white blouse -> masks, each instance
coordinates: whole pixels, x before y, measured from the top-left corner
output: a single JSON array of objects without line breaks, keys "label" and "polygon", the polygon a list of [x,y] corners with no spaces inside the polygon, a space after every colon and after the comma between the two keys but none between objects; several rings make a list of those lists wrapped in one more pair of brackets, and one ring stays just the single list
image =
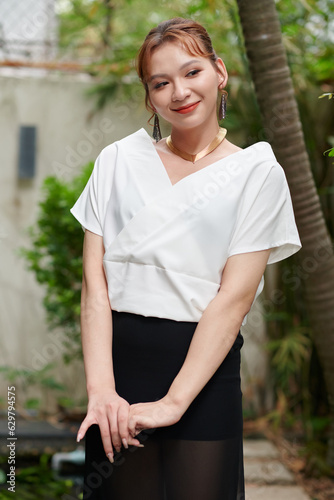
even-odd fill
[{"label": "white blouse", "polygon": [[[103,237],[105,251],[103,263],[107,281],[111,309],[180,321],[198,322],[203,312],[219,290],[222,273],[227,259],[232,255],[272,248],[268,264],[287,258],[301,248],[288,186],[282,167],[278,164],[270,145],[265,142],[260,142],[221,159],[182,179],[173,185],[148,133],[142,129],[104,148],[97,159],[91,176],[71,212],[84,228]],[[255,297],[263,290],[263,276]]]}]

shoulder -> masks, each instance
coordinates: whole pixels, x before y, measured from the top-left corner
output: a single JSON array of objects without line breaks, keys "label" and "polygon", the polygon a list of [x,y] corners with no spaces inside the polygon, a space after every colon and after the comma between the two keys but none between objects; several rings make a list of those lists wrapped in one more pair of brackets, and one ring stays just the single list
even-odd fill
[{"label": "shoulder", "polygon": [[145,129],[141,128],[135,132],[113,142],[103,148],[98,155],[95,164],[95,169],[104,171],[107,169],[109,172],[111,165],[116,164],[119,156],[123,157],[121,153],[129,154],[140,149],[140,145],[145,145],[150,138],[148,134]]},{"label": "shoulder", "polygon": [[231,166],[237,174],[236,178],[240,191],[247,192],[256,196],[260,192],[272,193],[277,191],[283,194],[287,193],[288,186],[284,170],[277,160],[270,144],[263,141],[251,145],[236,152],[237,153],[230,156]]},{"label": "shoulder", "polygon": [[99,155],[105,157],[115,154],[119,148],[126,147],[133,145],[137,143],[143,143],[150,139],[149,135],[144,128],[142,128],[122,138],[115,141],[104,147],[101,151]]},{"label": "shoulder", "polygon": [[271,146],[268,142],[261,141],[243,149],[241,155],[252,170],[258,174],[263,173],[263,175],[268,175],[271,177],[277,177],[275,178],[284,177],[285,179],[285,174],[283,169],[281,165],[279,164]]},{"label": "shoulder", "polygon": [[147,142],[151,142],[151,139],[149,135],[144,128],[140,128],[140,129],[126,136],[121,139],[116,141],[114,144],[119,148],[133,146],[138,146],[142,144],[147,144]]},{"label": "shoulder", "polygon": [[279,165],[273,150],[269,143],[264,141],[260,141],[251,145],[242,151],[249,156],[249,158],[258,163],[263,163],[267,162]]},{"label": "shoulder", "polygon": [[267,193],[268,197],[274,200],[278,197],[286,198],[289,188],[284,169],[277,160],[270,143],[262,141],[254,144],[243,150],[247,155],[247,159],[249,159],[249,178],[248,178],[250,185],[256,185],[263,194]]},{"label": "shoulder", "polygon": [[224,158],[226,158],[243,166],[243,171],[248,172],[255,170],[259,168],[265,169],[265,166],[273,165],[277,163],[277,161],[271,146],[268,142],[263,141],[256,143],[244,148],[242,148],[225,139],[222,145],[220,152]]}]

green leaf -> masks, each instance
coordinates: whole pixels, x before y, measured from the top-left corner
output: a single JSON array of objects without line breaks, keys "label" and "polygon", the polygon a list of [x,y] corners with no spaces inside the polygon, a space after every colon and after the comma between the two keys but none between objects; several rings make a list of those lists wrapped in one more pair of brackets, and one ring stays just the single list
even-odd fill
[{"label": "green leaf", "polygon": [[324,152],[323,154],[326,155],[326,154],[330,157],[334,157],[334,148],[331,148],[325,151]]}]

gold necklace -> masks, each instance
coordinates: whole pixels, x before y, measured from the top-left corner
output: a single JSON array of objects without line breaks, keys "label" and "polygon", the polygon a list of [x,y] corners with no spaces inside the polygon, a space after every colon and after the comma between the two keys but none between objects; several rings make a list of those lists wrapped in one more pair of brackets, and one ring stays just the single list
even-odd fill
[{"label": "gold necklace", "polygon": [[225,138],[227,131],[225,128],[219,127],[219,131],[211,143],[198,153],[194,155],[195,154],[190,154],[179,149],[173,144],[172,139],[170,134],[166,139],[166,144],[171,151],[175,154],[181,157],[186,160],[190,161],[193,163],[206,156],[219,146]]}]

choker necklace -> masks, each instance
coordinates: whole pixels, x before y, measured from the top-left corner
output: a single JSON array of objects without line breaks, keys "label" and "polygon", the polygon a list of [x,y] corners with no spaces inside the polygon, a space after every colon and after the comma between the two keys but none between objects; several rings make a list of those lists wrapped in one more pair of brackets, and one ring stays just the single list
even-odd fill
[{"label": "choker necklace", "polygon": [[171,134],[166,139],[166,144],[171,151],[175,154],[181,157],[186,160],[190,161],[194,163],[202,158],[206,156],[219,146],[222,142],[227,134],[227,129],[220,127],[219,131],[211,143],[198,153],[194,155],[188,153],[176,148],[172,141]]}]

